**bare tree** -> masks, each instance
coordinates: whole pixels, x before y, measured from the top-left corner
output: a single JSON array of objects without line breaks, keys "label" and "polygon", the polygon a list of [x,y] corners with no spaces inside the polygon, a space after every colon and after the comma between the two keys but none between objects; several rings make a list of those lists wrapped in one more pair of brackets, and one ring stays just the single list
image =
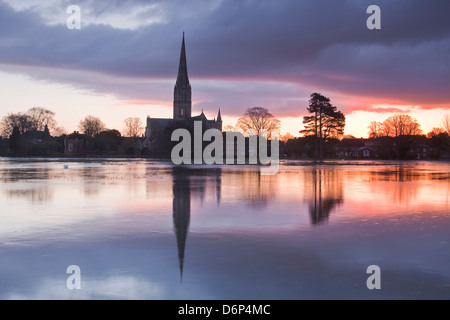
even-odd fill
[{"label": "bare tree", "polygon": [[447,113],[444,117],[443,122],[442,120],[443,125],[443,129],[450,135],[450,115],[448,114]]},{"label": "bare tree", "polygon": [[33,107],[27,111],[27,116],[28,114],[30,118],[32,123],[32,130],[43,131],[46,126],[52,131],[56,129],[57,128],[57,124],[55,118],[54,120],[55,114],[56,113],[52,111],[42,107]]},{"label": "bare tree", "polygon": [[414,141],[411,136],[423,133],[417,120],[406,114],[395,114],[385,120],[382,124],[382,132],[384,136],[394,137],[396,144],[396,151],[398,159],[405,159],[408,157],[408,153]]},{"label": "bare tree", "polygon": [[52,135],[56,137],[58,137],[68,133],[64,127],[60,126],[57,127],[52,130]]},{"label": "bare tree", "polygon": [[404,114],[396,114],[386,119],[382,124],[382,130],[385,136],[389,136],[396,137],[408,135],[418,135],[422,133],[420,125],[417,120],[408,115]]},{"label": "bare tree", "polygon": [[296,138],[289,132],[284,135],[280,137],[280,141],[285,142],[283,143],[287,143],[288,140]]},{"label": "bare tree", "polygon": [[123,135],[127,137],[137,137],[141,135],[144,129],[142,121],[137,117],[129,117],[124,120],[125,127],[123,131]]},{"label": "bare tree", "polygon": [[19,129],[20,134],[33,130],[40,131],[44,131],[45,127],[46,127],[53,132],[57,131],[57,123],[55,119],[54,120],[55,113],[52,111],[42,107],[33,107],[25,113],[20,112],[18,113],[9,113],[7,116],[3,117],[0,123],[0,133],[2,137],[8,137],[12,134],[14,127],[20,128]]},{"label": "bare tree", "polygon": [[385,122],[379,122],[380,129],[379,134],[379,136],[387,136],[385,137],[393,136],[393,129],[388,122],[384,121]]},{"label": "bare tree", "polygon": [[271,130],[275,130],[280,128],[280,120],[276,119],[266,108],[257,107],[253,107],[246,110],[243,116],[238,119],[236,126],[243,130],[244,133],[248,135],[253,135],[266,136],[269,140],[271,137]]},{"label": "bare tree", "polygon": [[382,135],[383,124],[379,122],[375,121],[374,121],[370,123],[368,127],[369,131],[369,138],[376,138]]},{"label": "bare tree", "polygon": [[1,119],[0,126],[1,136],[5,138],[11,135],[15,127],[19,128],[19,133],[22,134],[32,129],[33,125],[32,119],[28,114],[19,112],[20,113],[10,113],[6,116]]},{"label": "bare tree", "polygon": [[225,132],[235,132],[236,130],[236,129],[234,126],[230,125],[226,125],[223,130]]},{"label": "bare tree", "polygon": [[440,135],[441,134],[442,134],[446,132],[444,129],[440,128],[438,128],[434,127],[431,131],[426,134],[427,138],[429,138],[429,139]]},{"label": "bare tree", "polygon": [[88,115],[84,120],[81,120],[78,126],[79,130],[87,136],[89,137],[93,137],[97,135],[102,131],[105,130],[105,125],[100,119],[100,118]]}]

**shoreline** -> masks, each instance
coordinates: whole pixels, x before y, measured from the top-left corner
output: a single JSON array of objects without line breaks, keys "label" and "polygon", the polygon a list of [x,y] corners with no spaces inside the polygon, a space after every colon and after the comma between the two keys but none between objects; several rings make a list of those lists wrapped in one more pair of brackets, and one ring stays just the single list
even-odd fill
[{"label": "shoreline", "polygon": [[[206,164],[191,164],[175,165],[170,159],[164,158],[138,157],[113,157],[109,156],[101,157],[78,157],[74,158],[66,157],[4,157],[0,156],[0,162],[27,162],[31,163],[46,162],[58,162],[62,163],[73,162],[87,162],[85,163],[102,161],[117,162],[157,162],[163,164],[168,164],[181,167],[212,167],[223,166],[227,167],[234,166],[243,166],[254,167],[258,166],[263,167],[263,165],[257,164],[251,164],[247,163],[243,164],[225,164],[227,163],[210,165]],[[330,166],[356,165],[360,166],[377,165],[391,165],[423,163],[435,163],[450,164],[450,159],[431,159],[409,160],[403,160],[391,159],[387,160],[375,159],[326,159],[322,160],[306,159],[290,159],[284,158],[279,160],[279,164],[285,166],[319,166],[323,165]]]}]

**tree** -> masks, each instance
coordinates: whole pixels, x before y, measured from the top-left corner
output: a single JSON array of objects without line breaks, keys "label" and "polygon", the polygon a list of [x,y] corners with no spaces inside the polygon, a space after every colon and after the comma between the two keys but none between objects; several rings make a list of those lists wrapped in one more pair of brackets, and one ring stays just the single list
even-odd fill
[{"label": "tree", "polygon": [[379,136],[390,137],[394,136],[394,134],[392,128],[389,123],[385,120],[384,122],[379,122],[379,129],[380,129],[378,137]]},{"label": "tree", "polygon": [[31,131],[32,130],[41,131],[45,131],[44,130],[46,126],[52,131],[56,129],[57,127],[56,121],[54,118],[56,113],[52,111],[42,107],[33,107],[27,111],[27,115],[29,115],[32,125]]},{"label": "tree", "polygon": [[385,120],[382,124],[382,130],[385,136],[397,137],[402,136],[416,135],[420,135],[422,132],[420,125],[417,120],[406,114],[395,114]]},{"label": "tree", "polygon": [[113,153],[117,153],[120,145],[122,141],[121,134],[118,130],[113,129],[111,130],[106,130],[102,131],[98,134],[95,137],[92,141],[91,147],[93,151],[95,150],[104,152]]},{"label": "tree", "polygon": [[448,114],[447,113],[444,117],[443,122],[442,120],[443,125],[443,129],[450,135],[450,115]]},{"label": "tree", "polygon": [[135,117],[129,117],[124,120],[125,127],[123,131],[123,135],[127,137],[137,137],[141,135],[144,128],[142,122],[139,118]]},{"label": "tree", "polygon": [[313,136],[315,143],[315,157],[322,159],[324,154],[323,147],[324,141],[330,138],[339,138],[343,135],[345,126],[345,115],[330,103],[330,99],[318,93],[312,93],[309,102],[308,112],[312,114],[311,116],[304,116],[303,119],[304,129],[299,132],[306,136]]},{"label": "tree", "polygon": [[0,125],[1,135],[5,138],[10,136],[13,132],[14,128],[18,128],[20,134],[22,134],[29,130],[31,130],[33,126],[32,119],[28,114],[19,112],[20,113],[10,113],[6,116],[2,118]]},{"label": "tree", "polygon": [[401,159],[405,159],[408,155],[408,151],[413,143],[413,138],[410,136],[420,135],[422,132],[420,125],[417,120],[406,114],[396,114],[386,119],[381,125],[382,127],[382,135],[384,136],[393,137],[395,140],[397,157]]},{"label": "tree", "polygon": [[236,130],[236,128],[235,127],[230,125],[226,125],[223,129],[224,132],[235,132]]},{"label": "tree", "polygon": [[[345,117],[343,113],[339,111],[335,110],[334,110],[329,117],[325,117],[323,120],[323,137],[324,141],[326,141],[331,138],[336,139],[338,139],[342,137],[344,133],[345,121]],[[333,108],[337,108],[335,107],[333,106]]]},{"label": "tree", "polygon": [[280,141],[285,142],[283,143],[287,143],[288,140],[296,138],[289,132],[284,135],[280,137]]},{"label": "tree", "polygon": [[97,135],[102,131],[105,129],[105,124],[97,117],[92,116],[88,115],[84,120],[81,120],[78,126],[80,131],[88,137],[91,138]]},{"label": "tree", "polygon": [[408,115],[404,114],[396,114],[381,122],[372,121],[368,127],[369,131],[369,138],[375,138],[383,136],[390,137],[394,137],[414,135],[420,135],[422,132],[420,125],[417,120]]},{"label": "tree", "polygon": [[0,133],[2,137],[9,137],[12,133],[14,127],[18,127],[21,134],[25,133],[26,131],[30,131],[34,130],[39,131],[44,131],[45,127],[48,127],[49,131],[54,132],[61,131],[61,128],[57,128],[57,123],[54,118],[55,114],[53,111],[46,109],[42,107],[33,107],[25,113],[20,112],[18,113],[9,113],[7,116],[3,117],[0,123]]},{"label": "tree", "polygon": [[440,128],[436,128],[436,127],[431,130],[431,131],[426,134],[428,135],[426,135],[428,139],[430,139],[436,136],[437,136],[442,133],[445,133],[444,129]]},{"label": "tree", "polygon": [[376,138],[381,136],[382,134],[382,130],[383,126],[382,123],[375,121],[374,121],[370,123],[368,127],[369,131],[369,138]]},{"label": "tree", "polygon": [[264,136],[268,139],[272,138],[271,137],[271,130],[275,130],[280,128],[280,120],[276,119],[266,108],[256,107],[247,109],[243,116],[238,119],[236,126],[243,130],[244,134],[249,135],[253,135]]},{"label": "tree", "polygon": [[448,154],[450,150],[450,138],[448,133],[441,128],[433,128],[427,135],[428,140],[431,145],[436,149],[436,155],[438,159],[444,155],[448,155]]},{"label": "tree", "polygon": [[52,132],[53,132],[53,136],[58,137],[62,136],[63,135],[67,135],[67,132],[65,128],[60,126],[59,126],[55,128],[54,128]]}]

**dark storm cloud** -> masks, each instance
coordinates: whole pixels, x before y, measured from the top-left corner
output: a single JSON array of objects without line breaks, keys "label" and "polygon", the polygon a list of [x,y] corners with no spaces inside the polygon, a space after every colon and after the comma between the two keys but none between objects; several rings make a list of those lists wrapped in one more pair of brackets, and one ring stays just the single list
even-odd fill
[{"label": "dark storm cloud", "polygon": [[[110,76],[147,80],[152,79],[175,79],[180,47],[181,30],[186,29],[187,51],[191,80],[251,80],[254,84],[248,95],[240,91],[228,99],[232,105],[239,105],[239,97],[249,99],[259,80],[274,83],[273,101],[288,95],[278,106],[287,105],[286,99],[304,99],[304,90],[330,91],[349,96],[367,96],[401,103],[430,105],[450,103],[448,88],[450,81],[450,2],[443,0],[397,0],[375,1],[355,0],[337,1],[327,0],[305,1],[168,1],[76,1],[83,11],[88,9],[90,15],[103,16],[121,13],[125,15],[133,8],[144,8],[135,18],[145,20],[147,14],[158,14],[162,21],[135,29],[118,29],[109,25],[89,24],[78,30],[67,30],[64,22],[59,25],[48,25],[35,9],[16,12],[6,4],[0,4],[0,63],[8,65],[51,67],[69,74],[63,77],[70,83],[70,70],[87,70]],[[366,8],[374,3],[381,7],[382,30],[368,30],[366,26]],[[129,97],[133,95],[132,87],[119,85],[115,95]],[[299,87],[298,98],[289,90],[281,89],[284,83],[291,83]],[[92,90],[107,91],[107,82],[99,81],[92,84]],[[155,98],[150,89],[141,98]],[[61,10],[73,2],[60,1]],[[220,100],[203,96],[201,100]],[[119,83],[126,78],[117,78]],[[54,79],[62,76],[55,74]]]}]

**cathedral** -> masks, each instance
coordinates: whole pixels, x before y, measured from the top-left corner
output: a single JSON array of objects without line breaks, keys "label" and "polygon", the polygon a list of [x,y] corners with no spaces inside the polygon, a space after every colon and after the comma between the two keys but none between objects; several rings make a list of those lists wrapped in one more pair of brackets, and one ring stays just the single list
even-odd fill
[{"label": "cathedral", "polygon": [[173,112],[173,118],[153,118],[147,117],[147,122],[145,134],[145,138],[143,147],[148,149],[150,152],[154,151],[159,140],[163,139],[163,137],[167,137],[168,131],[178,128],[192,128],[195,121],[202,121],[202,128],[207,129],[213,128],[222,131],[222,123],[221,114],[219,108],[217,119],[212,120],[208,120],[203,112],[199,115],[194,117],[191,115],[192,103],[192,91],[188,76],[186,54],[184,31],[183,36],[181,50],[177,79],[174,89]]}]

